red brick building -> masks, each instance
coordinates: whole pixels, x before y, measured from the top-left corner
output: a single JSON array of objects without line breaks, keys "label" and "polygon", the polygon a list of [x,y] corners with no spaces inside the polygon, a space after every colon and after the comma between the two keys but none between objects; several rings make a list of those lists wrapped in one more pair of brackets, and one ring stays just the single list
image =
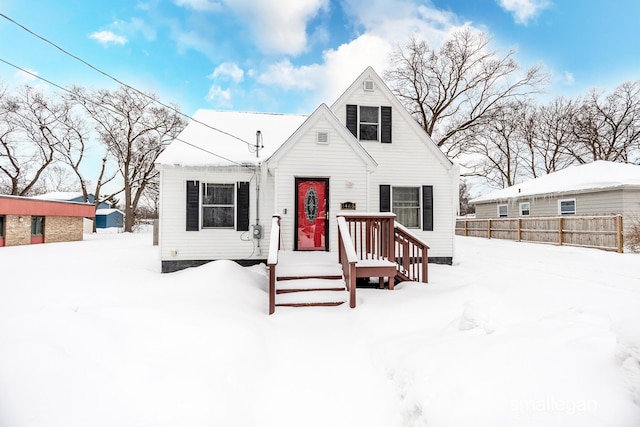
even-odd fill
[{"label": "red brick building", "polygon": [[10,246],[69,241],[78,241],[83,239],[83,218],[95,218],[95,206],[91,204],[42,200],[31,198],[15,196],[0,195],[0,246]]}]

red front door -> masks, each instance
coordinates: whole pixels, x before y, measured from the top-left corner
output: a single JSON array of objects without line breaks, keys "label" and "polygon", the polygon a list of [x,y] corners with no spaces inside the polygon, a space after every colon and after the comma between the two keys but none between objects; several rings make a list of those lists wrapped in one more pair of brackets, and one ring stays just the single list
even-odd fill
[{"label": "red front door", "polygon": [[328,251],[328,179],[310,179],[296,178],[296,205],[295,250],[315,250]]}]

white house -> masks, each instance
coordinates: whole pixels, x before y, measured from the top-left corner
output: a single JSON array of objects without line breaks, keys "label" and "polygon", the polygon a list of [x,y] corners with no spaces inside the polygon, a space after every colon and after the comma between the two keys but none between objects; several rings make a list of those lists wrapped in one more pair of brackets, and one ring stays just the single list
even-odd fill
[{"label": "white house", "polygon": [[409,114],[376,73],[369,66],[330,108],[323,103],[309,116],[199,110],[189,124],[158,158],[157,166],[160,171],[160,219],[159,238],[163,273],[218,259],[232,259],[244,264],[266,260],[271,215],[280,213],[283,249],[337,251],[336,215],[344,210],[360,212],[395,212],[396,220],[430,245],[429,262],[451,263],[454,255],[454,231],[458,200],[459,168],[447,158]]}]

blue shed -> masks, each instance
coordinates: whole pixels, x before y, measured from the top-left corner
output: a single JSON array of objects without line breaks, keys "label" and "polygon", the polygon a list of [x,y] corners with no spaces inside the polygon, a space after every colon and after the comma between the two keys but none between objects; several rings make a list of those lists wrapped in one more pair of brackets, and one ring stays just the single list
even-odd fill
[{"label": "blue shed", "polygon": [[95,218],[96,222],[96,228],[122,228],[124,225],[124,213],[117,209],[97,209]]}]

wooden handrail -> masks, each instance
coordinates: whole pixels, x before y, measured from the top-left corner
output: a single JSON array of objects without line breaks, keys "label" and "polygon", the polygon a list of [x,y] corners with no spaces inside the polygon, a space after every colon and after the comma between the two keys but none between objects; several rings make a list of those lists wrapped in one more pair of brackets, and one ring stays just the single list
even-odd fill
[{"label": "wooden handrail", "polygon": [[337,216],[338,230],[338,255],[339,261],[342,267],[345,282],[350,294],[350,307],[355,309],[356,303],[356,264],[358,261],[358,256],[355,249],[346,220],[343,216]]},{"label": "wooden handrail", "polygon": [[390,261],[396,264],[396,276],[402,280],[428,282],[428,245],[408,229],[395,221],[395,213],[342,213],[339,217],[344,217],[345,225],[353,241],[358,260],[369,260],[373,259]]},{"label": "wooden handrail", "polygon": [[400,224],[396,222],[394,239],[396,247],[396,263],[398,275],[401,279],[412,281],[419,281],[424,283],[428,283],[428,253],[429,247],[426,242],[414,235],[411,231]]},{"label": "wooden handrail", "polygon": [[268,257],[267,262],[269,273],[269,315],[273,314],[275,310],[275,297],[276,291],[275,287],[276,281],[276,266],[278,262],[278,253],[280,249],[281,240],[280,223],[281,217],[277,214],[272,216],[272,221]]}]

